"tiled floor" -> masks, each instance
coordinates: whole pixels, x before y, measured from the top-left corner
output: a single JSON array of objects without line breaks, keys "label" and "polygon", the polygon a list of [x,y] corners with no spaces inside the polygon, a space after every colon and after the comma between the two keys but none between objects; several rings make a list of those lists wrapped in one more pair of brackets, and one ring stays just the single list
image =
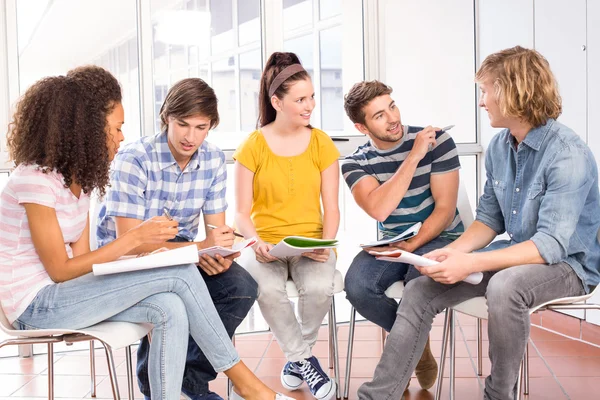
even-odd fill
[{"label": "tiled floor", "polygon": [[[533,326],[531,336],[533,342],[530,346],[530,394],[527,399],[564,399],[583,400],[600,398],[600,347],[570,340]],[[47,359],[45,355],[37,355],[31,358],[0,358],[0,399],[38,399],[47,397]],[[246,364],[264,381],[276,390],[282,390],[279,380],[279,373],[285,362],[282,352],[270,333],[238,335],[236,345]],[[476,377],[476,330],[475,319],[462,315],[459,319],[456,368],[457,368],[456,399],[481,399],[483,379]],[[77,399],[90,398],[89,358],[87,350],[55,354],[55,392],[57,398]],[[381,352],[381,332],[375,325],[361,321],[357,326],[354,349],[350,399],[356,399],[357,388],[371,377]],[[102,350],[97,350],[97,398],[112,398],[104,356]],[[535,316],[533,322],[540,325],[567,327],[576,320],[545,311],[541,316]],[[342,386],[345,379],[344,372],[347,350],[348,324],[339,326],[340,365]],[[119,384],[122,396],[126,398],[127,379],[124,351],[120,350],[115,355],[118,371]],[[327,329],[323,327],[314,351],[325,366],[327,362]],[[432,349],[437,357],[440,351],[443,315],[436,319],[432,334]],[[414,377],[406,400],[433,399],[433,391],[420,391]],[[220,375],[212,386],[212,390],[225,395],[226,389],[226,379]],[[305,386],[302,390],[289,394],[298,399],[312,399]],[[587,326],[578,333],[585,331],[593,338],[600,337],[597,327]],[[489,373],[490,363],[486,356],[483,363],[484,375]],[[487,354],[487,337],[484,325],[484,354]],[[445,381],[444,398],[448,398]],[[141,398],[136,386],[136,398]]]}]

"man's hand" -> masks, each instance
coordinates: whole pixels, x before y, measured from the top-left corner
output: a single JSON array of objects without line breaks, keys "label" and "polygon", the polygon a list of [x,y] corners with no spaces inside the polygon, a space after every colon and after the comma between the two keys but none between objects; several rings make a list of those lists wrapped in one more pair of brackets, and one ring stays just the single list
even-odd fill
[{"label": "man's hand", "polygon": [[417,247],[411,239],[410,239],[402,241],[393,243],[389,246],[393,249],[397,249],[412,253],[417,249]]},{"label": "man's hand", "polygon": [[252,246],[255,252],[256,258],[257,261],[263,263],[267,263],[279,260],[268,253],[274,246],[259,240],[254,246]]},{"label": "man's hand", "polygon": [[210,276],[219,274],[224,272],[228,270],[232,264],[235,258],[239,257],[240,253],[238,251],[237,253],[224,257],[218,254],[213,258],[206,254],[203,254],[200,259],[198,265],[200,268]]},{"label": "man's hand", "polygon": [[417,133],[410,155],[416,157],[419,161],[422,160],[427,153],[436,143],[436,131],[440,130],[440,128],[428,126],[421,131]]},{"label": "man's hand", "polygon": [[467,276],[475,271],[474,255],[471,253],[464,253],[457,250],[446,248],[431,251],[423,256],[441,263],[433,266],[425,267],[414,266],[423,275],[425,275],[440,283],[447,284],[453,284],[464,280]]},{"label": "man's hand", "polygon": [[330,253],[330,249],[318,249],[311,252],[308,252],[302,253],[302,257],[306,257],[318,262],[324,263],[325,262],[329,259]]},{"label": "man's hand", "polygon": [[226,225],[225,225],[209,230],[207,234],[206,238],[203,242],[204,248],[215,246],[221,246],[227,248],[231,248],[234,242],[235,237],[232,228]]}]

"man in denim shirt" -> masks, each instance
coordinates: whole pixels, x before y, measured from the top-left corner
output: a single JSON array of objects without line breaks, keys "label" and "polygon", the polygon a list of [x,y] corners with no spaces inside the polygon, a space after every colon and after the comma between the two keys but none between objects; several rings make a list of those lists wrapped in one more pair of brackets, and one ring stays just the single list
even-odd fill
[{"label": "man in denim shirt", "polygon": [[[490,344],[491,374],[486,380],[484,398],[490,400],[513,399],[521,360],[528,340],[530,327],[529,308],[557,298],[583,295],[600,282],[600,244],[597,239],[600,228],[600,204],[597,167],[591,150],[573,131],[555,120],[561,114],[561,102],[554,77],[545,58],[537,52],[517,46],[491,55],[485,59],[476,77],[482,91],[479,106],[488,111],[491,126],[506,128],[492,139],[486,155],[487,181],[478,207],[476,220],[461,237],[445,248],[431,252],[426,256],[441,262],[434,267],[418,268],[424,276],[414,280],[407,287],[397,312],[396,320],[372,381],[364,384],[359,390],[359,399],[400,398],[424,347],[435,315],[447,308],[477,296],[486,296],[489,316],[488,331]],[[483,281],[478,286],[462,282],[471,272],[484,272]],[[494,238],[506,231],[511,239],[491,243]]]}]

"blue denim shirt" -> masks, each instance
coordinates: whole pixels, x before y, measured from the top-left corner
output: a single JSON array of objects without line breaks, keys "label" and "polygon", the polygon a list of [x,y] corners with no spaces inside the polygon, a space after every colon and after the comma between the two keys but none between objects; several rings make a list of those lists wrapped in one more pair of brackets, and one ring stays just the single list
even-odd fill
[{"label": "blue denim shirt", "polygon": [[587,290],[600,282],[600,245],[598,238],[600,227],[600,201],[598,183],[598,171],[594,156],[588,146],[569,128],[550,118],[546,124],[531,130],[519,145],[507,128],[493,138],[487,151],[485,163],[487,176],[483,194],[478,205],[476,219],[500,234],[507,232],[512,239],[493,243],[490,247],[496,249],[531,240],[535,243],[543,259],[549,264],[567,262],[579,276]]}]

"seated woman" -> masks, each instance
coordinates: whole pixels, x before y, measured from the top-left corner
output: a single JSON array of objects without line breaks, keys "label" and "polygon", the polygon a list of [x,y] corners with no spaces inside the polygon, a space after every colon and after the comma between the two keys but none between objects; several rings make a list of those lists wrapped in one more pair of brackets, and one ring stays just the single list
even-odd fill
[{"label": "seated woman", "polygon": [[189,333],[193,337],[216,370],[223,372],[233,381],[239,394],[246,399],[286,399],[266,387],[240,360],[218,316],[204,282],[194,264],[102,276],[92,275],[92,264],[113,261],[143,243],[159,243],[175,237],[178,223],[161,217],[150,219],[97,251],[90,251],[88,211],[91,191],[97,189],[102,196],[108,181],[109,165],[123,140],[122,127],[124,120],[121,89],[116,79],[102,68],[90,66],[76,69],[63,76],[45,78],[31,86],[19,101],[9,130],[8,141],[11,156],[16,165],[0,198],[0,271],[3,277],[0,287],[0,304],[11,323],[19,329],[83,328],[106,320],[154,324],[149,371],[152,399],[179,400]]},{"label": "seated woman", "polygon": [[[313,85],[309,76],[294,53],[273,53],[268,61],[261,78],[259,97],[259,129],[250,134],[234,154],[236,185],[236,224],[245,237],[258,236],[259,240],[252,250],[243,254],[239,263],[247,269],[259,286],[258,302],[262,313],[288,360],[281,374],[282,385],[290,390],[298,389],[304,380],[316,399],[330,399],[335,393],[335,386],[312,353],[312,348],[316,342],[319,328],[331,304],[336,260],[335,253],[325,250],[305,253],[301,256],[278,259],[268,254],[273,245],[290,235],[327,239],[336,238],[339,222],[338,193],[339,180],[338,151],[327,134],[310,126],[310,117],[315,105]],[[300,321],[296,320],[293,308],[286,294],[286,282],[290,276],[299,291],[298,310]]]}]

